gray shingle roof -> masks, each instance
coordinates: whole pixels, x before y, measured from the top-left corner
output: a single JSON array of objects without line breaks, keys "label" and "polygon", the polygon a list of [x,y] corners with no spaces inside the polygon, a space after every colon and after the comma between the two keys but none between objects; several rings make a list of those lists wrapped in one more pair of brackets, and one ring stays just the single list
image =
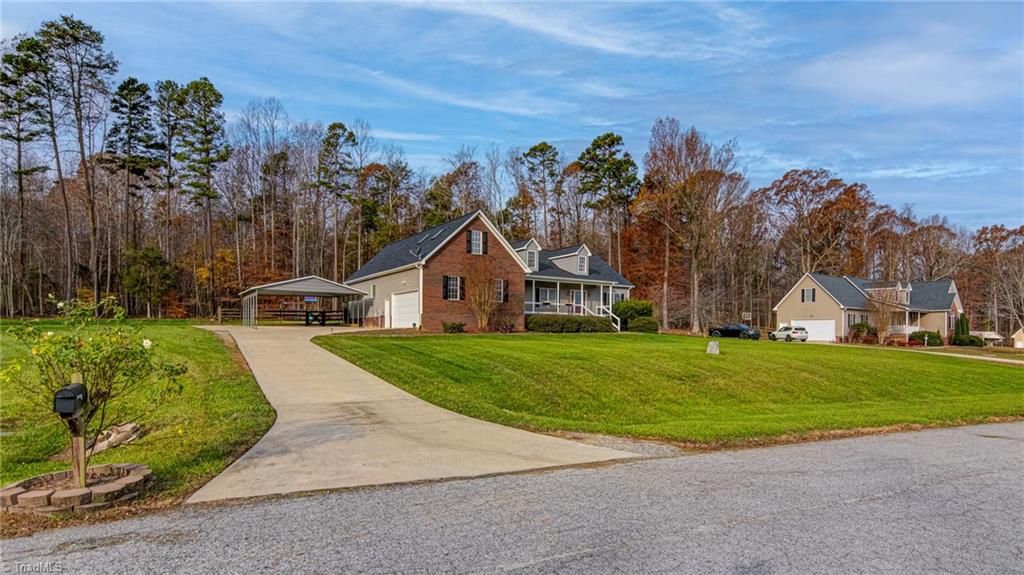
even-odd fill
[{"label": "gray shingle roof", "polygon": [[347,283],[371,275],[402,267],[422,261],[424,257],[449,240],[456,230],[480,212],[473,212],[387,245],[374,257],[346,279]]},{"label": "gray shingle roof", "polygon": [[517,240],[510,242],[510,244],[514,250],[518,250],[526,246],[533,239],[531,238]]},{"label": "gray shingle roof", "polygon": [[910,308],[920,310],[946,310],[951,308],[955,298],[956,293],[950,293],[952,279],[946,278],[944,279],[930,281],[910,282],[911,289],[910,296]]},{"label": "gray shingle roof", "polygon": [[[862,291],[870,288],[889,287],[894,287],[897,282],[873,280],[850,276],[836,277],[818,273],[811,273],[813,278],[845,307],[859,309],[867,309],[868,304],[867,299]],[[909,282],[910,288],[910,298],[908,306],[910,310],[933,311],[949,309],[952,305],[956,294],[949,291],[953,280],[947,278],[938,280]],[[905,282],[901,282],[904,286],[909,285]]]},{"label": "gray shingle roof", "polygon": [[589,273],[585,276],[564,270],[551,263],[550,258],[571,253],[578,251],[581,246],[578,245],[554,250],[543,250],[539,252],[538,271],[526,274],[527,279],[545,277],[581,281],[590,281],[613,282],[618,285],[636,287],[610,266],[600,257],[593,253],[589,258]]},{"label": "gray shingle roof", "polygon": [[[344,281],[351,282],[376,274],[403,267],[420,262],[438,247],[446,243],[461,226],[476,216],[480,212],[473,212],[393,243],[386,246],[375,256]],[[589,262],[589,273],[585,276],[565,271],[551,263],[549,258],[579,251],[580,245],[553,250],[541,250],[538,255],[538,271],[526,276],[541,276],[572,280],[613,282],[623,286],[636,287],[620,274],[616,272],[599,256],[591,255]],[[513,249],[525,246],[532,238],[512,242]]]},{"label": "gray shingle roof", "polygon": [[867,299],[864,294],[860,290],[844,277],[838,277],[817,273],[811,273],[812,278],[817,282],[843,306],[848,308],[863,309],[867,309],[868,304]]}]

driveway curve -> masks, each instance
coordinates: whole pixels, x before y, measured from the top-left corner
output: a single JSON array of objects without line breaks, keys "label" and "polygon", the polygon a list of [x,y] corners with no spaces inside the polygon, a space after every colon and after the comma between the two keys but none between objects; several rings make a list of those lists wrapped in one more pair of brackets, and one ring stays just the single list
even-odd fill
[{"label": "driveway curve", "polygon": [[486,475],[631,458],[637,454],[586,445],[477,420],[429,404],[313,344],[310,339],[317,335],[354,330],[349,328],[215,326],[206,329],[228,333],[235,339],[269,402],[278,412],[274,425],[256,445],[188,499],[190,503],[328,489]]}]

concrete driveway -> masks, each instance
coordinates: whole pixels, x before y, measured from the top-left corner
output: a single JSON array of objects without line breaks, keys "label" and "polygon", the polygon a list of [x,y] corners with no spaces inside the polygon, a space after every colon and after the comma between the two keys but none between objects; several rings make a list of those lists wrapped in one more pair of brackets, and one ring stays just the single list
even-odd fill
[{"label": "concrete driveway", "polygon": [[232,334],[267,398],[277,412],[277,420],[267,434],[243,456],[188,499],[190,503],[284,493],[493,474],[636,457],[636,454],[581,444],[472,419],[429,404],[311,343],[313,335],[345,331],[353,328],[269,327],[217,327],[207,328]]}]

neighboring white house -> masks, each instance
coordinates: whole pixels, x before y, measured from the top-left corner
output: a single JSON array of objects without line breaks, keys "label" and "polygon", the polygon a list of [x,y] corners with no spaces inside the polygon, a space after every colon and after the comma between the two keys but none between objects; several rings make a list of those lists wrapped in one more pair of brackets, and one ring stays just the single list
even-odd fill
[{"label": "neighboring white house", "polygon": [[1013,345],[1014,348],[1024,348],[1024,328],[1020,328],[1012,335]]}]

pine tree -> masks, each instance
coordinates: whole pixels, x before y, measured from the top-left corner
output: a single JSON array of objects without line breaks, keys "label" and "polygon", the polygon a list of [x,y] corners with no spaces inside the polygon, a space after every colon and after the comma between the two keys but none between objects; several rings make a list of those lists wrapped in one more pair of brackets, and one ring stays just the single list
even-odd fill
[{"label": "pine tree", "polygon": [[66,14],[56,20],[43,23],[37,35],[44,46],[57,76],[66,88],[61,94],[64,103],[71,112],[82,170],[81,178],[84,182],[86,204],[89,215],[90,270],[92,275],[94,303],[98,304],[100,299],[99,226],[97,208],[97,197],[92,149],[92,135],[102,121],[106,110],[92,104],[109,94],[110,79],[118,70],[118,63],[111,53],[104,51],[104,35],[84,22]]},{"label": "pine tree", "polygon": [[[334,122],[328,126],[318,155],[316,187],[331,198],[332,206],[333,248],[332,280],[339,281],[339,255],[340,201],[346,198],[350,203],[354,200],[349,193],[351,189],[351,179],[354,169],[352,150],[356,143],[356,134],[341,122]],[[340,270],[343,278],[345,270]]]},{"label": "pine tree", "polygon": [[224,128],[225,120],[221,108],[223,97],[208,79],[204,77],[187,84],[182,93],[180,150],[175,157],[182,165],[184,184],[189,191],[194,204],[202,207],[205,215],[207,285],[211,314],[217,308],[213,217],[213,203],[220,196],[213,184],[213,176],[218,166],[229,159],[231,151],[226,141]]},{"label": "pine tree", "polygon": [[174,207],[176,203],[176,194],[174,180],[174,158],[176,154],[181,127],[183,88],[173,81],[165,80],[156,83],[155,88],[154,117],[157,130],[158,147],[162,154],[163,180],[162,185],[164,196],[162,200],[162,233],[160,239],[165,257],[173,259],[174,255],[171,250],[171,223],[174,216]]},{"label": "pine tree", "polygon": [[[621,231],[624,226],[628,207],[636,196],[639,186],[636,164],[629,153],[621,151],[624,144],[622,136],[609,132],[594,139],[590,146],[581,153],[578,160],[581,175],[580,182],[581,191],[591,196],[590,207],[605,212],[609,224],[608,263],[615,262],[616,269],[621,271],[622,264],[621,249]],[[612,237],[614,236],[616,252],[612,250]],[[618,258],[613,257],[617,253]]]},{"label": "pine tree", "polygon": [[[25,219],[26,177],[46,170],[45,166],[36,164],[26,164],[25,148],[46,134],[45,128],[44,103],[40,89],[31,79],[32,59],[15,49],[25,37],[18,37],[4,43],[2,62],[0,69],[0,140],[13,143],[15,164],[13,172],[17,182],[18,224],[18,266],[17,273],[20,278],[17,299],[11,291],[8,309],[13,312],[16,304],[21,313],[25,312],[27,287],[25,283],[27,276],[26,269],[27,247]],[[14,290],[14,282],[10,282],[7,289]]]},{"label": "pine tree", "polygon": [[137,225],[132,225],[135,220],[133,201],[132,176],[145,180],[148,170],[157,166],[159,162],[156,137],[151,116],[153,104],[149,86],[130,76],[118,86],[111,102],[111,112],[115,115],[107,139],[107,150],[114,155],[113,165],[122,172],[124,180],[123,201],[124,218],[123,227],[123,245],[131,249],[135,249],[137,242]]}]

